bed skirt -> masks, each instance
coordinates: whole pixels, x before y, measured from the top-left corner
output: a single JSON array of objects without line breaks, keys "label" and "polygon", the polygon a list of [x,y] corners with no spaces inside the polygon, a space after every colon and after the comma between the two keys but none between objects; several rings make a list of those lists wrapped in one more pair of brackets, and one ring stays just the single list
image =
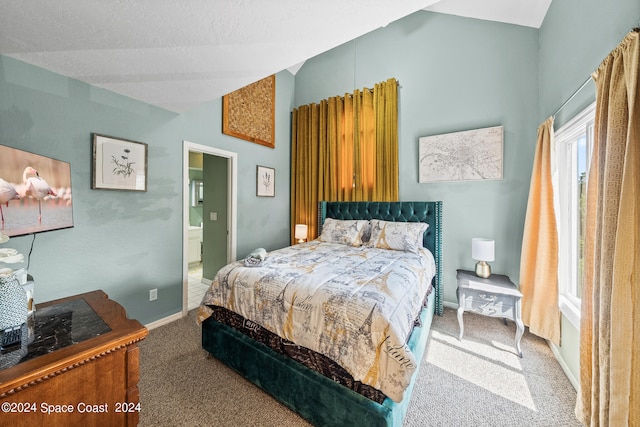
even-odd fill
[{"label": "bed skirt", "polygon": [[[401,402],[397,403],[388,398],[379,404],[284,356],[257,342],[228,326],[209,318],[202,323],[202,347],[216,358],[256,385],[317,427],[346,425],[367,427],[380,426],[402,426],[420,365],[416,370]],[[408,343],[417,360],[422,361],[435,309],[435,292],[432,292],[420,316],[421,326],[414,328]]]}]

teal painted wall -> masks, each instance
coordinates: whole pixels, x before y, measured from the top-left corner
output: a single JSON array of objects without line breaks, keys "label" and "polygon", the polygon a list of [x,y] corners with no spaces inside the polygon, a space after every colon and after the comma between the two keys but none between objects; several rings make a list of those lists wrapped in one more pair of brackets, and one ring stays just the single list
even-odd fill
[{"label": "teal painted wall", "polygon": [[[493,271],[509,275],[517,283],[518,277],[523,226],[536,138],[538,85],[538,31],[534,29],[421,11],[309,60],[296,75],[295,106],[350,92],[393,77],[399,79],[399,138],[400,200],[442,200],[444,207],[444,300],[456,305],[456,268],[472,269],[475,263],[471,256],[471,237],[488,237],[496,240],[495,262],[491,263]],[[423,136],[487,127],[504,125],[504,179],[500,181],[418,184],[418,139]]]},{"label": "teal painted wall", "polygon": [[[237,256],[241,258],[258,245],[272,250],[289,244],[289,204],[290,112],[293,106],[294,78],[288,71],[278,73],[276,87],[276,148],[272,149],[221,134],[222,101],[218,99],[184,114],[175,114],[24,63],[5,56],[0,56],[0,144],[10,146],[67,161],[71,163],[75,228],[39,234],[35,239],[29,270],[36,280],[35,303],[98,289],[102,289],[124,306],[130,317],[147,323],[181,311],[182,298],[183,186],[182,156],[184,140],[238,153],[238,227]],[[149,144],[148,193],[99,190],[91,190],[91,132],[144,142]],[[276,197],[267,199],[255,197],[255,175],[256,163],[276,168]],[[32,236],[11,239],[11,245],[26,255],[32,242]],[[152,288],[158,288],[158,300],[150,303],[147,296]]]},{"label": "teal painted wall", "polygon": [[[540,62],[539,66],[540,84],[538,121],[542,121],[556,112],[560,107],[590,76],[632,28],[640,25],[640,2],[636,0],[615,0],[604,2],[593,0],[565,0],[553,1],[539,32],[540,46]],[[579,331],[567,319],[563,317],[561,344],[556,350],[563,362],[575,379],[579,381]],[[595,100],[595,84],[591,81],[555,116],[555,129],[558,129],[565,123]]]},{"label": "teal painted wall", "polygon": [[[594,0],[564,0],[552,2],[540,30],[540,72],[539,112],[538,117],[540,122],[554,114],[557,110],[591,75],[631,29],[640,25],[640,2],[636,0],[612,0],[605,2]],[[595,85],[591,80],[585,88],[556,115],[555,124],[557,129],[595,100]]]}]

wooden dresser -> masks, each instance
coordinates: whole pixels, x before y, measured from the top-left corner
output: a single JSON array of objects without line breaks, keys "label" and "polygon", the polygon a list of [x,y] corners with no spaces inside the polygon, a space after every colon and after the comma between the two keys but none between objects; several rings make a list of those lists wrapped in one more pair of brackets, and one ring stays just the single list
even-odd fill
[{"label": "wooden dresser", "polygon": [[139,349],[136,343],[145,338],[149,331],[137,321],[127,318],[125,310],[101,291],[95,291],[38,305],[29,340],[18,350],[0,355],[0,425],[23,426],[45,425],[53,426],[134,426],[138,424],[140,407],[139,402]]}]

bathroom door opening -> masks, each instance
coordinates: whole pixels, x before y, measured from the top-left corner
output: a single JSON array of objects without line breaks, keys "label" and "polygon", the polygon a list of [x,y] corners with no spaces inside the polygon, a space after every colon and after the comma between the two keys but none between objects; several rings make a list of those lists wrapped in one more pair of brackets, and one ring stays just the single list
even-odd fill
[{"label": "bathroom door opening", "polygon": [[[183,160],[184,181],[183,190],[183,303],[182,315],[186,316],[189,310],[195,308],[219,267],[236,259],[237,169],[237,154],[223,150],[184,141]],[[195,253],[200,246],[200,254]]]}]

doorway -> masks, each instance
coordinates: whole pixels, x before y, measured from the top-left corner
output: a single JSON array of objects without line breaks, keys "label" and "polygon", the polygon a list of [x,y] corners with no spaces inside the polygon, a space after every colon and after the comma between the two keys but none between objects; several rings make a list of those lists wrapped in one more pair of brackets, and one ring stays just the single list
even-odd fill
[{"label": "doorway", "polygon": [[[217,258],[209,264],[224,264],[234,261],[236,257],[237,173],[237,154],[232,152],[184,141],[183,146],[183,304],[182,315],[186,316],[189,310],[189,265],[198,263],[193,254],[194,241],[193,237],[200,231],[202,238],[202,254],[201,267],[206,267],[211,251],[207,250],[207,237],[223,240],[226,244],[215,244],[208,245],[215,251],[213,255]],[[215,169],[226,170],[226,176],[221,179],[211,180],[209,188],[213,189],[223,181],[224,187],[217,194],[224,194],[215,201],[207,201],[207,177],[211,175],[211,171],[207,172],[207,164],[222,166]],[[201,155],[207,160],[203,162],[202,172],[193,179],[193,171],[190,167],[189,158],[195,155]],[[200,224],[190,224],[191,210],[200,204]],[[211,283],[212,274],[209,270],[200,281],[206,285]],[[201,270],[207,272],[207,267]]]}]

